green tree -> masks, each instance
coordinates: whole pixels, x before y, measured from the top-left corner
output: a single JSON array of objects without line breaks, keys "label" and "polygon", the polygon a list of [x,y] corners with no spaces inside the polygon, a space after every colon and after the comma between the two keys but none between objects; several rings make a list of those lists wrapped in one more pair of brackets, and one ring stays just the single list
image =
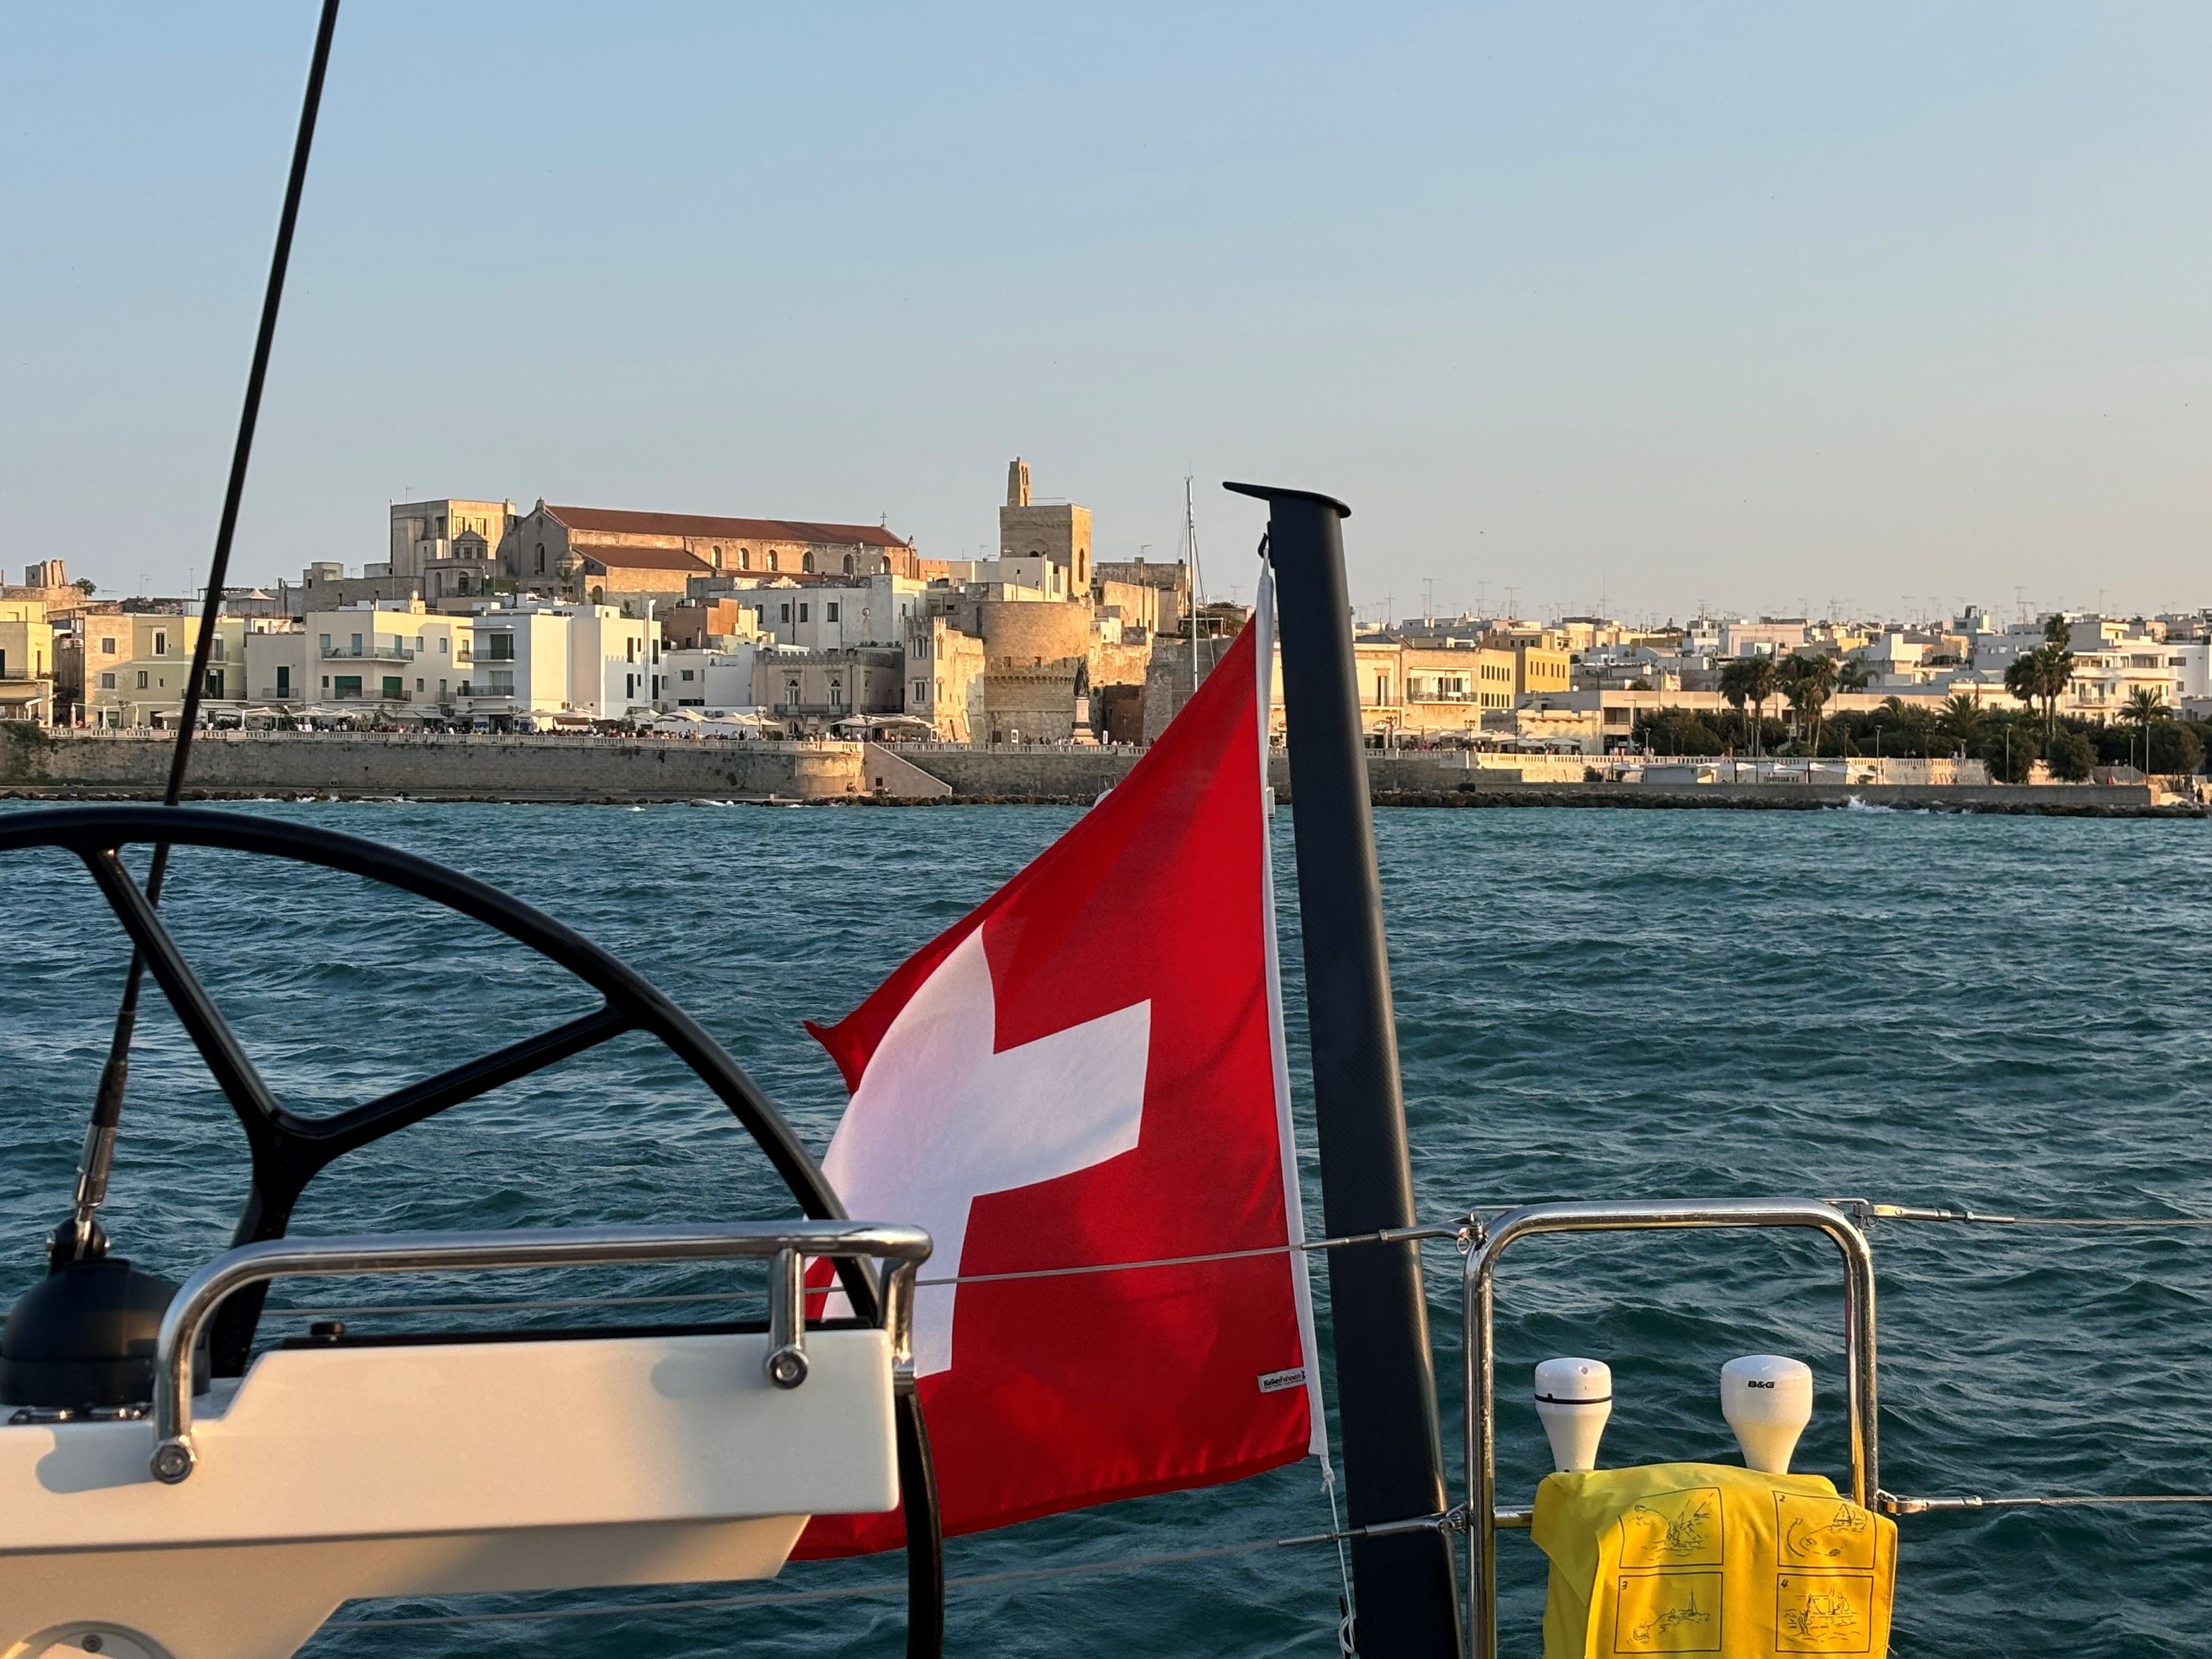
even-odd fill
[{"label": "green tree", "polygon": [[2206,757],[2200,722],[2167,720],[2155,722],[2147,731],[2147,748],[2149,757],[2148,771],[2164,775],[2197,773]]},{"label": "green tree", "polygon": [[2048,739],[2049,763],[2052,775],[2068,782],[2083,782],[2090,777],[2096,761],[2095,749],[2086,736],[2069,729]]},{"label": "green tree", "polygon": [[1837,690],[1844,692],[1857,692],[1865,690],[1872,679],[1871,671],[1864,661],[1856,659],[1842,664],[1838,670]]}]

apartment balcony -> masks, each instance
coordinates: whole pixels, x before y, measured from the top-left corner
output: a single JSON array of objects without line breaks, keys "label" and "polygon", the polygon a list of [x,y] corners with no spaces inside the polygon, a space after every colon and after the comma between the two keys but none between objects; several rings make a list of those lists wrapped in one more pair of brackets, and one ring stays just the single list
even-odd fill
[{"label": "apartment balcony", "polygon": [[334,647],[318,653],[325,660],[350,660],[405,662],[413,660],[422,653],[400,647],[366,647],[359,648]]}]

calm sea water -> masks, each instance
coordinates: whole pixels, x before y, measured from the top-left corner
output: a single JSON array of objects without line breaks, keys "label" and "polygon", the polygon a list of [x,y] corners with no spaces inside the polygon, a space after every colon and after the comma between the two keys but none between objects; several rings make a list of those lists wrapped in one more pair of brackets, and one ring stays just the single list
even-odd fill
[{"label": "calm sea water", "polygon": [[[1425,1214],[1548,1197],[1852,1194],[2019,1212],[2212,1214],[2203,1028],[2212,969],[2212,860],[2201,824],[1831,814],[1525,811],[1384,811],[1378,826],[1419,1193]],[[750,1066],[818,1150],[842,1105],[836,1073],[798,1021],[842,1013],[899,960],[1017,869],[1073,818],[1051,809],[877,811],[287,805],[249,808],[387,840],[508,887],[639,964]],[[1885,1485],[1911,1493],[2212,1491],[2212,1239],[2197,1237],[1887,1225],[1879,1231]],[[502,941],[398,895],[222,854],[180,854],[167,912],[279,1092],[307,1110],[353,1103],[584,1007]],[[1810,1242],[1705,1235],[1696,1239],[1531,1243],[1508,1264],[1500,1301],[1502,1495],[1522,1498],[1545,1467],[1525,1368],[1556,1352],[1608,1358],[1617,1382],[1605,1462],[1730,1456],[1714,1374],[1735,1352],[1781,1350],[1814,1364],[1819,1407],[1798,1466],[1843,1474],[1839,1310],[1831,1251]],[[309,1190],[295,1231],[490,1226],[781,1213],[770,1178],[732,1122],[648,1046],[628,1041],[346,1159]],[[2202,1655],[2212,1510],[1924,1518],[1905,1522],[1895,1650],[1909,1655]],[[52,855],[7,861],[9,946],[0,979],[0,1296],[13,1297],[39,1269],[37,1239],[62,1211],[125,955],[83,878]],[[955,1594],[951,1650],[985,1656],[1333,1653],[1334,1560],[1310,1548]],[[891,1598],[468,1625],[330,1628],[310,1648],[319,1657],[894,1654],[902,1624]],[[223,1245],[244,1184],[240,1137],[165,1012],[143,1027],[110,1219],[122,1248],[174,1276]],[[1152,1498],[951,1544],[954,1575],[1170,1552],[1322,1529],[1328,1515],[1310,1464],[1232,1487]],[[1428,1260],[1449,1445],[1456,1445],[1457,1257],[1445,1246]],[[1533,1654],[1543,1578],[1533,1546],[1504,1540],[1507,1650]],[[350,1606],[342,1620],[606,1605],[606,1594]],[[825,1588],[896,1577],[895,1561],[794,1565],[778,1588]],[[1286,811],[1277,819],[1294,1056],[1301,1000]],[[633,1604],[725,1591],[620,1591]],[[696,1287],[665,1273],[623,1290]]]}]

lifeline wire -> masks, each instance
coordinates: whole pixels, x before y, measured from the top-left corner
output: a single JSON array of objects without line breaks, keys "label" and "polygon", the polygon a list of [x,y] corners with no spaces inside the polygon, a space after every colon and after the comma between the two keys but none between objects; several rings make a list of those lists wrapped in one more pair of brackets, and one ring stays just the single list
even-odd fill
[{"label": "lifeline wire", "polygon": [[[918,1289],[1063,1278],[1258,1258],[1300,1251],[1328,1250],[1357,1244],[1460,1239],[1480,1229],[1480,1212],[1471,1211],[1464,1217],[1444,1223],[1224,1252],[1002,1273],[919,1279]],[[2159,1217],[2022,1216],[1900,1205],[1852,1198],[1830,1200],[1861,1219],[1996,1225],[2150,1230],[2212,1227],[2212,1217]],[[579,1308],[664,1305],[728,1302],[749,1292],[706,1292],[653,1297],[599,1297],[358,1307],[270,1309],[272,1314],[320,1318],[422,1313],[552,1310]],[[1501,1212],[1512,1206],[1483,1206]]]},{"label": "lifeline wire", "polygon": [[[1079,1276],[1290,1255],[1297,1251],[1325,1250],[1364,1243],[1419,1242],[1462,1237],[1472,1223],[1467,1219],[1285,1244],[1182,1256],[1005,1273],[917,1279],[918,1289]],[[546,1310],[591,1307],[618,1307],[729,1302],[757,1294],[750,1291],[719,1291],[626,1297],[598,1297],[325,1308],[282,1306],[267,1309],[270,1315],[321,1318],[400,1314]]]}]

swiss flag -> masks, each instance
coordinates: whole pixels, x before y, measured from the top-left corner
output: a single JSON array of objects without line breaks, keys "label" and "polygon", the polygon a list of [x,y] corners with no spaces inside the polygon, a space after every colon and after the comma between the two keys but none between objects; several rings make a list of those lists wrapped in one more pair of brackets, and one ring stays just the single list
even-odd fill
[{"label": "swiss flag", "polygon": [[[1127,778],[992,898],[911,957],[844,1021],[814,1033],[841,1066],[851,1097],[823,1165],[851,1215],[922,1224],[936,1241],[916,1304],[916,1368],[949,1534],[1144,1494],[1237,1480],[1319,1450],[1317,1376],[1304,1254],[1283,1248],[1302,1237],[1277,985],[1264,772],[1268,593],[1255,621]],[[801,1555],[830,1555],[894,1547],[905,1535],[898,1515],[817,1517],[801,1540]],[[1243,1259],[931,1287],[928,1281],[1237,1252]]]}]

